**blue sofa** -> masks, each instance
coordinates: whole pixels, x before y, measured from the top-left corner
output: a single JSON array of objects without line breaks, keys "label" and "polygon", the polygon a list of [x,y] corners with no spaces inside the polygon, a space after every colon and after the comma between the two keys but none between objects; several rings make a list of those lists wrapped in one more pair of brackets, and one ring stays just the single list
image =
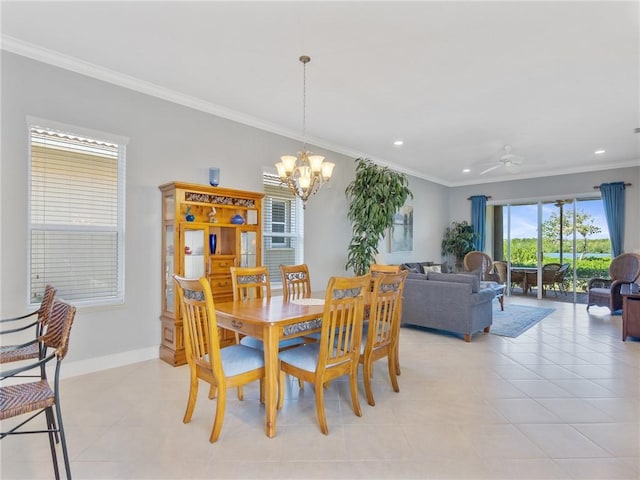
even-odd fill
[{"label": "blue sofa", "polygon": [[465,341],[469,342],[473,333],[483,330],[488,333],[492,322],[492,301],[496,295],[493,288],[481,288],[479,276],[470,274],[456,274],[431,272],[424,274],[410,272],[405,282],[401,325],[414,325],[451,332],[462,335]]}]

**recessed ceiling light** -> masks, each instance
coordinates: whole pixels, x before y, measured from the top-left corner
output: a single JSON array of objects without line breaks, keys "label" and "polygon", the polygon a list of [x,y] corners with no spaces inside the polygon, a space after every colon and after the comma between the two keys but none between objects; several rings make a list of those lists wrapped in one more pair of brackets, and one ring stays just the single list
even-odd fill
[{"label": "recessed ceiling light", "polygon": [[604,149],[600,149],[595,151],[594,150],[594,154],[598,155],[606,153]]},{"label": "recessed ceiling light", "polygon": [[472,171],[470,170],[472,169],[466,168],[461,171],[464,173],[468,173]]},{"label": "recessed ceiling light", "polygon": [[392,143],[396,146],[400,146],[403,145],[403,141],[401,140],[396,140]]}]

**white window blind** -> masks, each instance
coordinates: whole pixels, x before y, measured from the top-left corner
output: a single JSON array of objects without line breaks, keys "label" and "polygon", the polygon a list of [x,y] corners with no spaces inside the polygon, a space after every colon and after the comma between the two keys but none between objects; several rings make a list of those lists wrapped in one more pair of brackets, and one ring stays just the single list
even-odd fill
[{"label": "white window blind", "polygon": [[76,304],[90,305],[120,303],[124,302],[124,253],[124,145],[108,141],[51,128],[44,124],[31,124],[30,129],[31,163],[30,170],[30,303],[39,303],[46,284],[55,285],[59,296]]},{"label": "white window blind", "polygon": [[281,284],[280,264],[290,265],[303,263],[303,244],[302,211],[300,203],[287,187],[281,185],[278,176],[264,173],[263,178],[265,197],[263,204],[263,264],[268,268],[272,284]]}]

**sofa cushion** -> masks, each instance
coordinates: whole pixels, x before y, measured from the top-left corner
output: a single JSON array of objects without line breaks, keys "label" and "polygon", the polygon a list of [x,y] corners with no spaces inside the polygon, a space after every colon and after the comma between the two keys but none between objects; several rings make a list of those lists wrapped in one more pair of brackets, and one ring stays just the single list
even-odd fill
[{"label": "sofa cushion", "polygon": [[436,272],[428,272],[427,276],[429,280],[449,282],[471,284],[472,293],[477,293],[480,288],[480,283],[479,279],[477,275],[463,274],[440,273]]},{"label": "sofa cushion", "polygon": [[402,264],[402,268],[414,273],[424,273],[423,265],[420,263],[417,262],[413,263],[404,263]]},{"label": "sofa cushion", "polygon": [[422,280],[426,281],[428,279],[426,274],[417,273],[413,272],[410,271],[408,275],[407,274],[407,279]]},{"label": "sofa cushion", "polygon": [[441,265],[432,265],[430,266],[423,266],[425,273],[432,272],[442,273],[441,272]]}]

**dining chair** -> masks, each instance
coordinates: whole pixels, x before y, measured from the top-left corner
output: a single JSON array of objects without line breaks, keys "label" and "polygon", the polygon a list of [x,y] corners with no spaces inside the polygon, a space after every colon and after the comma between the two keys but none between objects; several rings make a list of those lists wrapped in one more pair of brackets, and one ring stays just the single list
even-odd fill
[{"label": "dining chair", "polygon": [[238,301],[253,298],[271,298],[271,290],[269,273],[267,267],[261,266],[259,267],[231,267],[230,269],[232,282],[233,300]]},{"label": "dining chair", "polygon": [[[554,280],[554,284],[558,286],[558,290],[564,295],[567,294],[565,286],[565,277],[570,267],[570,263],[563,263],[559,270],[555,274]],[[557,293],[554,286],[552,285],[554,292],[557,297]]]},{"label": "dining chair", "polygon": [[[562,265],[558,263],[549,263],[542,266],[542,293],[544,297],[546,294],[546,287],[554,288],[556,275]],[[538,271],[525,272],[526,279],[527,291],[532,287],[538,287]]]},{"label": "dining chair", "polygon": [[[225,413],[227,388],[240,387],[257,380],[261,381],[259,399],[263,400],[263,381],[265,374],[263,352],[240,344],[220,348],[218,330],[214,305],[210,284],[206,278],[189,279],[174,275],[183,316],[184,339],[186,358],[190,371],[190,385],[188,401],[183,420],[184,423],[190,423],[198,395],[199,379],[210,384],[209,399],[217,397],[216,412],[210,438],[212,443],[218,440],[222,427]],[[280,375],[278,392],[282,392],[283,384],[282,374]]]},{"label": "dining chair", "polygon": [[[43,334],[49,319],[56,292],[56,288],[50,285],[46,285],[41,303],[39,309],[32,312],[21,316],[10,318],[0,320],[0,325],[18,325],[6,330],[0,331],[0,337],[2,345],[0,348],[0,364],[32,359],[39,358],[41,351],[41,343],[39,339]],[[34,337],[28,341],[18,344],[6,344],[11,337],[16,338],[16,334],[27,330],[34,327]],[[30,319],[36,315],[35,321]]]},{"label": "dining chair", "polygon": [[357,379],[358,361],[361,350],[362,328],[364,303],[370,284],[370,274],[354,277],[331,277],[327,285],[323,315],[321,336],[319,341],[283,351],[279,353],[281,371],[300,379],[314,384],[317,416],[321,432],[328,435],[328,429],[324,406],[324,385],[336,378],[348,375],[353,411],[358,416],[362,415],[358,397]]},{"label": "dining chair", "polygon": [[399,265],[395,265],[375,264],[371,264],[370,269],[370,273],[373,277],[379,274],[396,274],[400,272],[403,266]]},{"label": "dining chair", "polygon": [[285,265],[281,264],[280,268],[282,276],[283,296],[291,300],[303,298],[310,298],[311,294],[311,286],[309,270],[307,264],[293,265]]},{"label": "dining chair", "polygon": [[[395,274],[399,273],[402,269],[402,265],[371,264],[370,269],[370,273],[372,277],[383,274]],[[401,371],[399,359],[399,349],[396,349],[396,357],[395,361],[396,371],[396,375],[401,375]],[[365,303],[365,324],[369,316],[369,306]],[[399,314],[401,318],[401,310]]]},{"label": "dining chair", "polygon": [[[260,267],[231,267],[231,273],[234,302],[241,301],[253,298],[271,298],[270,276],[267,267],[262,266]],[[263,350],[264,346],[262,340],[252,337],[246,336],[239,340],[240,344],[257,349]],[[305,339],[299,337],[281,340],[279,346],[280,350],[303,344]]]},{"label": "dining chair", "polygon": [[[0,432],[0,439],[13,435],[44,433],[48,435],[54,471],[56,480],[60,478],[56,443],[60,444],[67,479],[71,479],[71,474],[65,433],[63,425],[60,402],[60,368],[68,350],[70,333],[76,311],[75,307],[56,298],[51,307],[46,330],[40,338],[41,347],[38,360],[16,368],[2,371],[0,379],[0,421],[29,414],[30,416],[8,430]],[[23,429],[29,422],[44,413],[46,421],[46,429]],[[46,365],[55,360],[55,372],[52,386],[47,377]],[[39,377],[36,381],[16,383],[16,377],[23,377],[30,372],[34,373],[28,376]]]},{"label": "dining chair", "polygon": [[[271,298],[270,274],[267,267],[263,266],[257,267],[231,267],[232,288],[234,301],[240,301],[252,298]],[[240,339],[236,332],[236,342],[248,347],[264,351],[264,344],[262,340],[251,336],[245,336]],[[304,337],[293,337],[295,338],[286,339],[279,341],[279,350],[296,347],[305,343]],[[242,386],[238,386],[238,398],[242,400],[243,394]],[[299,380],[299,388],[304,389],[303,382]]]},{"label": "dining chair", "polygon": [[622,284],[630,284],[636,282],[640,275],[640,255],[633,253],[624,253],[614,258],[611,262],[609,268],[609,279],[599,278],[593,278],[589,280],[587,287],[587,312],[592,305],[608,307],[611,312],[616,312],[622,309],[623,298],[620,292]]},{"label": "dining chair", "polygon": [[399,330],[403,288],[409,271],[405,270],[400,273],[379,275],[372,278],[373,287],[371,292],[370,311],[368,326],[363,332],[361,351],[359,361],[363,366],[363,378],[368,405],[375,406],[371,380],[373,376],[373,365],[376,360],[387,357],[390,381],[395,392],[399,392],[399,388],[396,375],[397,371],[397,351],[399,339]]},{"label": "dining chair", "polygon": [[498,278],[498,282],[506,285],[507,281],[507,276],[508,266],[506,262],[502,261],[494,261],[493,264],[495,272]]}]

